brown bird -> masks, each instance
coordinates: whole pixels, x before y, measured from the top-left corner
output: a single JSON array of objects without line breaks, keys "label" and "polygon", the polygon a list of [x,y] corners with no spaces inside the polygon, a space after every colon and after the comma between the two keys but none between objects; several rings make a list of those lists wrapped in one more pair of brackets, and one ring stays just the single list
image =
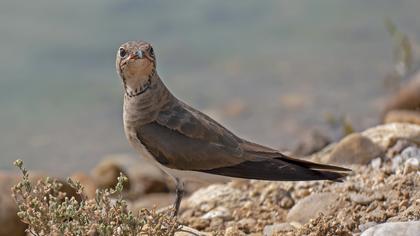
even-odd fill
[{"label": "brown bird", "polygon": [[177,215],[183,194],[183,180],[181,173],[192,171],[239,178],[278,181],[318,180],[339,180],[347,174],[350,170],[340,167],[315,163],[291,158],[284,155],[278,151],[240,138],[208,116],[180,101],[169,91],[160,78],[156,70],[156,57],[151,44],[143,41],[130,41],[122,45],[118,50],[116,60],[116,69],[123,82],[125,91],[124,102],[124,130],[131,145],[145,157],[158,163],[158,165],[176,181],[175,215]]}]

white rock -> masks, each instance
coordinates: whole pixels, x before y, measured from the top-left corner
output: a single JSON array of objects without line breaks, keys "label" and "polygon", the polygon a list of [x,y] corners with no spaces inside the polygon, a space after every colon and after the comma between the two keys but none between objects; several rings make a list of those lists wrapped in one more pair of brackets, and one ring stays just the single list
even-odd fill
[{"label": "white rock", "polygon": [[230,212],[227,208],[220,206],[219,206],[200,217],[204,219],[208,219],[219,218],[226,219],[231,217],[231,213]]},{"label": "white rock", "polygon": [[420,159],[420,149],[417,148],[413,146],[408,146],[410,147],[405,148],[401,153],[402,158],[406,160],[407,159],[412,158],[416,158]]},{"label": "white rock", "polygon": [[405,161],[404,168],[404,172],[402,173],[407,174],[412,172],[419,171],[420,169],[420,164],[419,159],[415,158],[416,157],[412,157]]},{"label": "white rock", "polygon": [[361,234],[361,236],[382,236],[386,235],[399,236],[419,236],[420,234],[420,221],[414,221],[412,222],[393,222],[380,224],[372,227],[368,229]]},{"label": "white rock", "polygon": [[190,208],[194,208],[198,207],[203,204],[210,202],[231,201],[238,201],[243,194],[239,189],[234,188],[227,185],[219,184],[214,184],[204,188],[198,190],[191,195],[186,201],[186,205]]},{"label": "white rock", "polygon": [[371,165],[373,169],[379,169],[381,165],[381,163],[382,161],[380,157],[378,158],[376,158],[371,161]]}]

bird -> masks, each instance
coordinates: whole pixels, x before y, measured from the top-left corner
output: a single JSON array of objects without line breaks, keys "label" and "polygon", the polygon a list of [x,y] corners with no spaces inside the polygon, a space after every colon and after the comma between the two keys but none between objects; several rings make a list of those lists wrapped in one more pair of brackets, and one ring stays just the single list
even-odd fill
[{"label": "bird", "polygon": [[176,197],[173,205],[175,218],[178,214],[180,205],[184,192],[184,179],[181,173],[187,172],[202,173],[238,178],[274,181],[299,181],[322,180],[341,181],[351,170],[337,166],[316,163],[289,157],[274,149],[241,138],[205,114],[176,98],[164,84],[157,71],[157,59],[152,45],[144,41],[130,41],[123,44],[118,48],[116,58],[116,69],[124,88],[123,119],[124,131],[129,143],[146,159],[156,164],[176,182]]}]

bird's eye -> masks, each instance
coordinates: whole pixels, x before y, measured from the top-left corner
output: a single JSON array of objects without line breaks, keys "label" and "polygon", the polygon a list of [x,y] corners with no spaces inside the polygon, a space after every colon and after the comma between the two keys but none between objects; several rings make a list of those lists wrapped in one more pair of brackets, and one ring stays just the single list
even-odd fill
[{"label": "bird's eye", "polygon": [[123,58],[127,55],[127,51],[123,48],[120,48],[119,51],[119,55],[122,59]]},{"label": "bird's eye", "polygon": [[155,55],[154,56],[154,51],[152,47],[150,47],[149,52],[150,56],[154,57]]}]

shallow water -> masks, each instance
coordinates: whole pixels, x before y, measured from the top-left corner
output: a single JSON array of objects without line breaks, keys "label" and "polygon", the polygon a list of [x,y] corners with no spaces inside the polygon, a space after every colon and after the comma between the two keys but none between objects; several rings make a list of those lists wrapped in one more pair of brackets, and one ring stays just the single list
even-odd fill
[{"label": "shallow water", "polygon": [[28,167],[65,175],[79,169],[88,169],[106,155],[117,153],[133,153],[125,140],[121,122],[122,88],[114,70],[114,54],[120,43],[134,39],[143,39],[153,43],[158,57],[158,71],[168,86],[179,98],[205,111],[242,136],[278,148],[291,149],[308,129],[315,127],[325,128],[325,114],[346,115],[358,130],[376,123],[385,93],[383,78],[392,68],[392,41],[385,29],[384,18],[389,17],[415,41],[420,35],[419,0],[332,1],[238,1],[228,3],[221,1],[204,1],[163,3],[163,1],[84,1],[78,0],[63,2],[42,0],[36,1],[3,0],[0,4],[0,113],[0,169],[10,169],[12,161],[18,158],[24,159]]}]

